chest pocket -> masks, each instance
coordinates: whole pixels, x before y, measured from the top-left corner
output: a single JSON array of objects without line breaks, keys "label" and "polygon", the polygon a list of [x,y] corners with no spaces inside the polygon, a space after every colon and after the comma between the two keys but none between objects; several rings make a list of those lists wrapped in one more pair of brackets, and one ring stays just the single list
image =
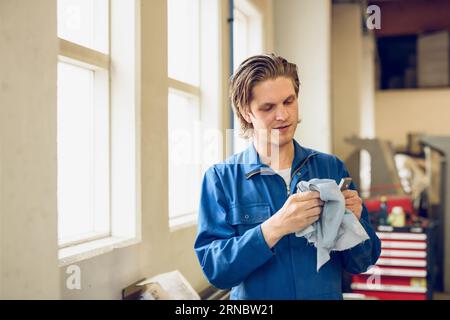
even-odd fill
[{"label": "chest pocket", "polygon": [[256,203],[258,204],[241,205],[237,205],[230,208],[228,215],[228,223],[232,225],[236,228],[238,234],[240,235],[244,234],[247,230],[251,229],[260,224],[266,220],[271,217],[271,210],[269,205],[265,203]]}]

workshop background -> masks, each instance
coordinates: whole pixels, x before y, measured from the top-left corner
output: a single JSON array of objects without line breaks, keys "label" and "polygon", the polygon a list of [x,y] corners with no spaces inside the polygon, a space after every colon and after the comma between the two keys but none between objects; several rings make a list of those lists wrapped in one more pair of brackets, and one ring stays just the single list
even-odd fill
[{"label": "workshop background", "polygon": [[381,1],[315,0],[0,0],[0,299],[132,299],[153,291],[168,299],[228,299],[229,291],[212,288],[202,273],[193,249],[195,236],[199,190],[203,172],[209,165],[245,148],[247,142],[238,137],[238,124],[228,100],[228,78],[242,60],[253,54],[274,52],[299,65],[300,84],[299,104],[302,120],[295,137],[304,146],[337,155],[344,160],[370,211],[370,217],[382,241],[382,254],[376,265],[365,274],[344,277],[345,299],[450,299],[450,170],[447,166],[450,155],[450,0],[385,0]]}]

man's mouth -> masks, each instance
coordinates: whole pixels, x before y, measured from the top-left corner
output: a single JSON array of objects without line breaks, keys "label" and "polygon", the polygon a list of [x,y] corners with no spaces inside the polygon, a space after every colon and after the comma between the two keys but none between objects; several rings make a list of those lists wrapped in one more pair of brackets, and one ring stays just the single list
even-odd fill
[{"label": "man's mouth", "polygon": [[286,128],[290,127],[290,124],[286,125],[273,128],[275,129],[280,130],[288,129]]}]

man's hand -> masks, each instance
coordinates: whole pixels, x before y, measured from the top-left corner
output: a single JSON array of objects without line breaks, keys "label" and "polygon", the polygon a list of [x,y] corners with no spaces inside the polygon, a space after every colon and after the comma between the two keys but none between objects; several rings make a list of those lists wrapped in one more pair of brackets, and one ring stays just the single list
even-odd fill
[{"label": "man's hand", "polygon": [[352,211],[355,216],[356,216],[358,220],[360,220],[362,212],[362,205],[363,201],[362,200],[359,196],[356,190],[345,190],[341,192],[344,194],[345,201],[345,205],[348,210]]},{"label": "man's hand", "polygon": [[283,236],[303,229],[310,225],[318,220],[324,203],[320,198],[319,193],[315,191],[308,191],[310,192],[297,193],[290,196],[286,201],[282,208],[270,218],[263,223],[261,227],[264,237],[269,247],[272,248]]}]

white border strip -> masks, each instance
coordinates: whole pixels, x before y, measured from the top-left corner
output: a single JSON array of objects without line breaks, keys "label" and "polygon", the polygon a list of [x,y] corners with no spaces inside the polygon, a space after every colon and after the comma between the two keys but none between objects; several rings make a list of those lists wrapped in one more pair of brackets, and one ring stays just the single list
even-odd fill
[{"label": "white border strip", "polygon": [[417,233],[419,234],[411,233],[398,233],[394,232],[390,233],[384,232],[376,232],[377,236],[381,239],[405,240],[425,240],[427,239],[427,235],[423,233]]},{"label": "white border strip", "polygon": [[426,251],[419,251],[399,250],[392,250],[386,249],[381,251],[380,257],[396,257],[415,258],[426,258],[427,254]]},{"label": "white border strip", "polygon": [[404,286],[398,285],[391,285],[375,284],[353,283],[352,282],[351,287],[351,288],[357,290],[377,291],[394,292],[416,293],[426,293],[428,289],[421,287]]},{"label": "white border strip", "polygon": [[384,258],[379,258],[377,262],[377,265],[396,266],[418,267],[426,267],[427,263],[426,264],[426,260],[421,259],[421,260],[398,259]]},{"label": "white border strip", "polygon": [[418,277],[422,278],[427,276],[427,271],[425,270],[416,270],[404,269],[384,268],[378,267],[377,269],[376,267],[368,270],[368,271],[362,274],[366,275],[370,275],[374,274],[384,276],[390,276],[411,277]]},{"label": "white border strip", "polygon": [[382,241],[381,245],[383,249],[384,248],[388,248],[411,249],[426,249],[427,246],[425,242],[409,242],[391,241]]}]

